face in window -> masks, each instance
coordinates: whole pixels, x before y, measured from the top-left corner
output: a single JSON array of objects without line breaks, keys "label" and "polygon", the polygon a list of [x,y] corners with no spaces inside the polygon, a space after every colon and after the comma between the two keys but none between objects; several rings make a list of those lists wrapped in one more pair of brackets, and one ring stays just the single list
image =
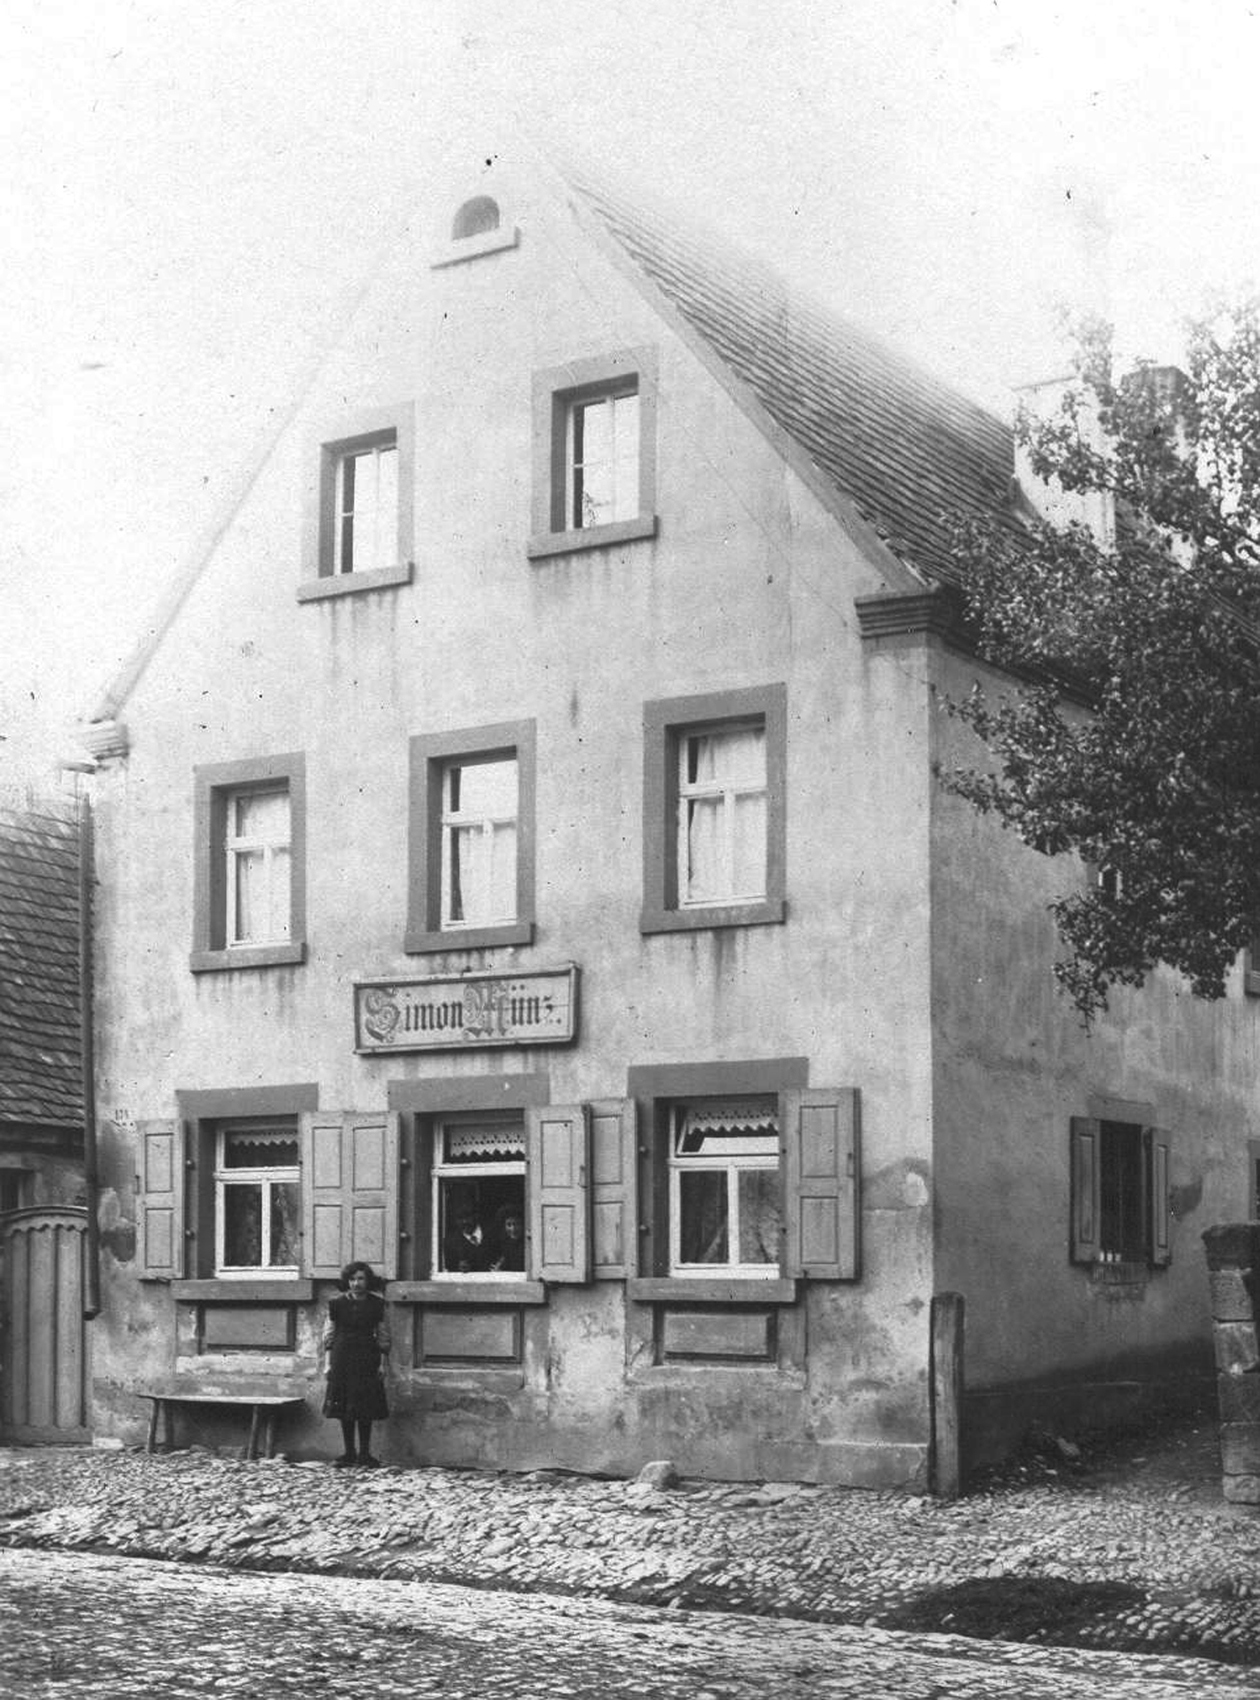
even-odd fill
[{"label": "face in window", "polygon": [[433,1204],[438,1274],[485,1277],[524,1269],[525,1171],[524,1129],[518,1120],[468,1118],[439,1123],[435,1131],[435,1157],[433,1175]]}]

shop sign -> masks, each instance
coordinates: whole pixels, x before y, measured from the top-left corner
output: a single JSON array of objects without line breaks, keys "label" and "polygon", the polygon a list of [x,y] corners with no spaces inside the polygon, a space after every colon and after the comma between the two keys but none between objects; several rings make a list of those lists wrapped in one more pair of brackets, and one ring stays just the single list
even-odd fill
[{"label": "shop sign", "polygon": [[355,1049],[362,1053],[457,1049],[567,1043],[576,1034],[576,967],[569,967],[517,974],[484,974],[357,983],[354,988]]}]

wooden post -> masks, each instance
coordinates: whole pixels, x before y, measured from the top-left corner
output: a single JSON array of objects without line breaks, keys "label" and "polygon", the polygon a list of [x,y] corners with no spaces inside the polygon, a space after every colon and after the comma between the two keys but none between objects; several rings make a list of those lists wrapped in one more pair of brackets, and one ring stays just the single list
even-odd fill
[{"label": "wooden post", "polygon": [[962,1413],[964,1386],[965,1300],[959,1293],[942,1293],[933,1296],[931,1303],[930,1377],[931,1381],[931,1447],[930,1470],[932,1491],[941,1498],[957,1498],[962,1488]]}]

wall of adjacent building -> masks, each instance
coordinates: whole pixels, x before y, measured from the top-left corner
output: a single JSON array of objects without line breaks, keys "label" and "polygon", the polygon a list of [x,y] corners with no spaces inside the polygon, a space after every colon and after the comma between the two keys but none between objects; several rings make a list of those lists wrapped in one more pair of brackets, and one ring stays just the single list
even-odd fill
[{"label": "wall of adjacent building", "polygon": [[[967,1308],[966,1368],[973,1453],[988,1455],[1031,1423],[1094,1424],[1201,1392],[1210,1363],[1209,1299],[1200,1236],[1212,1223],[1241,1219],[1248,1207],[1248,1137],[1255,1134],[1254,1087],[1260,1055],[1260,1001],[1244,993],[1240,963],[1221,1002],[1197,1001],[1181,977],[1160,969],[1142,989],[1117,988],[1107,1013],[1087,1030],[1051,972],[1060,948],[1048,906],[1055,896],[1084,885],[1087,870],[1074,857],[1043,858],[941,787],[934,792],[932,889],[934,1156],[938,1230],[935,1285],[964,1294]],[[1151,1124],[1170,1133],[1171,1263],[1130,1282],[1070,1260],[1070,1120],[1090,1116]],[[942,766],[982,766],[983,750],[943,705],[963,699],[976,678],[995,691],[1009,687],[970,659],[932,649],[938,701],[934,743]]]}]

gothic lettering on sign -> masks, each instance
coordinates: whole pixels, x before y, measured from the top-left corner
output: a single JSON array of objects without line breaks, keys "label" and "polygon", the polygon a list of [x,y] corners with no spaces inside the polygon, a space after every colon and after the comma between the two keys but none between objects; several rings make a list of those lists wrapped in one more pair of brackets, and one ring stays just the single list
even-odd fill
[{"label": "gothic lettering on sign", "polygon": [[576,969],[568,967],[517,975],[481,975],[358,984],[355,988],[356,1050],[363,1052],[567,1043],[576,1033]]}]

